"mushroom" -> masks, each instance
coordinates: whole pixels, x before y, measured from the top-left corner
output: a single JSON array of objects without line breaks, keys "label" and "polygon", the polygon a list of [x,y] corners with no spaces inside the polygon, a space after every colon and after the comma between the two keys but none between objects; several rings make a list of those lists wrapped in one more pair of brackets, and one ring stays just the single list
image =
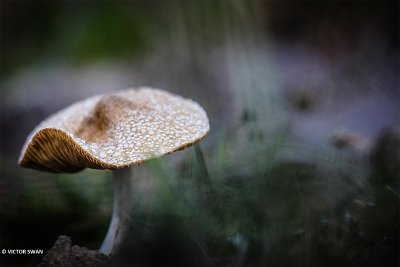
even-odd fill
[{"label": "mushroom", "polygon": [[64,172],[70,173],[80,171],[85,168],[102,169],[110,169],[113,173],[114,194],[112,218],[108,231],[99,252],[109,255],[115,254],[122,241],[130,220],[129,214],[132,207],[132,192],[130,167],[151,159],[183,149],[196,143],[209,132],[209,122],[206,113],[202,107],[192,100],[157,89],[142,87],[135,89],[130,89],[110,94],[98,95],[76,103],[52,115],[37,126],[28,137],[19,157],[19,164],[24,167],[57,173]]}]

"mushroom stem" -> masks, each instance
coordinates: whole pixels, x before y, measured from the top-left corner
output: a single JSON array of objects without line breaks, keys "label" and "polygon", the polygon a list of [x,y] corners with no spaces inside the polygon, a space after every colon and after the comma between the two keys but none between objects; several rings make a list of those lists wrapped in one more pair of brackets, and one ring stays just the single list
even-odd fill
[{"label": "mushroom stem", "polygon": [[99,251],[107,255],[115,254],[121,244],[126,233],[129,227],[130,217],[129,215],[131,211],[133,202],[132,189],[131,173],[132,174],[130,167],[113,171],[113,181],[114,191],[113,210],[112,217],[107,234]]}]

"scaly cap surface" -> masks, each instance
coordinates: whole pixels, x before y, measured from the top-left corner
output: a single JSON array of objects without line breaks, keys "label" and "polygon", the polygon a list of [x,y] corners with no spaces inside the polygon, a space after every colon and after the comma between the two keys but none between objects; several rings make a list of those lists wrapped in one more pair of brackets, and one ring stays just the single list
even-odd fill
[{"label": "scaly cap surface", "polygon": [[157,89],[143,87],[136,89],[131,89],[105,95],[98,95],[76,103],[52,115],[37,126],[31,133],[27,139],[20,155],[19,162],[21,166],[54,172],[75,172],[85,168],[106,169],[117,169],[126,167],[185,148],[197,142],[209,132],[209,122],[206,113],[202,107],[194,101]]}]

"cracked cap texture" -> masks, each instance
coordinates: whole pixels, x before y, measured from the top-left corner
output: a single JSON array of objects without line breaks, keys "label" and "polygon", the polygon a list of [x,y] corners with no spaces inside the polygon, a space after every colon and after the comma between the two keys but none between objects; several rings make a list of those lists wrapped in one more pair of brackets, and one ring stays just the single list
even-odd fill
[{"label": "cracked cap texture", "polygon": [[206,113],[202,107],[192,100],[157,89],[142,87],[143,88],[125,90],[110,94],[95,96],[76,103],[52,115],[37,126],[28,137],[19,157],[19,164],[24,167],[53,172],[76,172],[85,168],[106,169],[118,169],[131,166],[190,146],[202,139],[209,131],[209,122]]}]

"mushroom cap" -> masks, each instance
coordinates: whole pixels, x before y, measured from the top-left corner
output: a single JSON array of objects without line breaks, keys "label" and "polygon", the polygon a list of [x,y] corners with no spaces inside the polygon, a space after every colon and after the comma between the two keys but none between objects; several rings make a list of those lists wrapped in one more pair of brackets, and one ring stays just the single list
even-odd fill
[{"label": "mushroom cap", "polygon": [[98,95],[76,103],[50,116],[36,127],[28,137],[19,157],[19,164],[24,167],[53,172],[76,172],[85,168],[104,169],[118,169],[128,167],[190,146],[202,139],[210,129],[207,115],[203,108],[195,102],[162,90],[145,87],[125,90],[110,94]]}]

